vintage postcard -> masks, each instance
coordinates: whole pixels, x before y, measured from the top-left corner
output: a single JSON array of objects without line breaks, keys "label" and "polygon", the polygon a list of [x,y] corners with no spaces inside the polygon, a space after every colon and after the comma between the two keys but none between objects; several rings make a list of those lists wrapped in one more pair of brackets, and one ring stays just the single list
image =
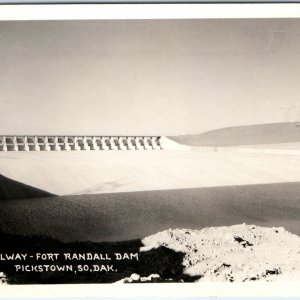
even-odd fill
[{"label": "vintage postcard", "polygon": [[[57,18],[22,17],[1,19],[0,25],[0,280],[3,286],[34,285],[96,284],[103,287],[110,283],[132,283],[141,284],[174,283],[183,287],[188,283],[193,287],[229,284],[250,285],[253,281],[262,284],[299,283],[300,277],[300,37],[300,18],[294,17],[194,17],[124,17],[88,18],[69,17],[67,9]],[[137,285],[126,284],[127,290]]]}]

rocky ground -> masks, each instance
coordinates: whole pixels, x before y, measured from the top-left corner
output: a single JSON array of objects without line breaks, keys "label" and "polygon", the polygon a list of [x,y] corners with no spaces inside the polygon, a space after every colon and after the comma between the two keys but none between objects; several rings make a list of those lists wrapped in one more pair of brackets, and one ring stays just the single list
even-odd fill
[{"label": "rocky ground", "polygon": [[[176,229],[163,231],[145,238],[142,241],[144,245],[140,251],[148,251],[163,246],[178,252],[183,252],[185,255],[183,259],[184,270],[184,274],[191,276],[200,276],[199,281],[244,281],[261,280],[265,281],[284,280],[300,280],[300,237],[288,232],[283,228],[268,228],[251,225],[242,224],[228,227],[213,227],[200,230]],[[129,281],[133,282],[132,277]]]},{"label": "rocky ground", "polygon": [[228,227],[213,227],[200,230],[176,229],[174,230],[170,229],[147,237],[142,240],[144,246],[140,251],[145,251],[162,246],[185,253],[183,261],[184,269],[184,273],[191,276],[201,276],[199,281],[238,281],[261,280],[267,281],[282,280],[300,280],[300,237],[288,232],[283,228],[268,228],[251,225],[242,224]]},{"label": "rocky ground", "polygon": [[[110,243],[77,242],[71,243],[65,243],[46,237],[33,236],[29,237],[11,235],[2,233],[0,237],[0,253],[10,253],[12,248],[17,253],[21,252],[32,253],[64,253],[68,252],[81,253],[108,253],[109,256],[114,257],[114,253],[140,253],[137,260],[110,261],[119,270],[111,272],[93,272],[89,270],[79,273],[73,272],[15,273],[13,266],[14,262],[7,261],[0,264],[0,284],[67,283],[106,283],[169,282],[184,282],[223,281],[232,282],[259,281],[287,281],[300,280],[300,237],[291,233],[280,227],[261,227],[253,225],[242,224],[225,227],[209,227],[201,230],[179,229],[169,229],[139,240]],[[75,268],[77,264],[95,264],[94,261],[77,260],[72,262]],[[65,260],[57,260],[54,264],[65,265]],[[52,264],[51,260],[42,262],[45,264]]]},{"label": "rocky ground", "polygon": [[0,286],[2,284],[6,284],[7,282],[5,274],[2,272],[0,272]]}]

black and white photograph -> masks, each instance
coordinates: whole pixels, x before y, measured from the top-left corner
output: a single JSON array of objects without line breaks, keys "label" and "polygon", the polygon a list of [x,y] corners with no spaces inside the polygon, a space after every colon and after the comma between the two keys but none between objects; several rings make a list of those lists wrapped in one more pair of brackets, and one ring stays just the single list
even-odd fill
[{"label": "black and white photograph", "polygon": [[252,282],[298,282],[300,278],[300,18],[197,18],[187,19],[23,20],[0,20],[0,281],[2,285],[56,284],[161,283]]}]

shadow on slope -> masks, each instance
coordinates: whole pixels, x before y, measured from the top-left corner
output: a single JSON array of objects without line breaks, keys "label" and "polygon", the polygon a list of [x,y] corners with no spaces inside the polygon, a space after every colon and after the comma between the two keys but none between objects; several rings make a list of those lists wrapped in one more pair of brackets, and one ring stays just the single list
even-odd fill
[{"label": "shadow on slope", "polygon": [[[152,282],[177,281],[194,281],[200,277],[198,276],[191,277],[183,274],[183,261],[184,253],[180,252],[176,252],[165,247],[160,247],[147,252],[138,252],[142,244],[140,240],[136,240],[120,242],[106,243],[81,242],[63,243],[57,240],[43,236],[22,236],[6,234],[0,231],[0,251],[2,255],[6,254],[21,253],[27,253],[27,260],[19,262],[8,260],[0,260],[0,271],[5,273],[9,284],[32,284],[36,283],[43,284],[72,283],[110,283],[115,282],[127,277],[134,273],[138,274],[142,277],[147,277],[152,274],[158,274],[159,278],[152,279]],[[68,253],[83,254],[81,253],[103,254],[103,260],[91,260],[81,259],[65,260],[64,255]],[[40,260],[35,259],[37,253],[56,253],[58,259],[54,261],[50,259]],[[138,259],[131,259],[115,260],[116,252],[124,258],[125,253],[130,253],[137,254]],[[27,271],[16,271],[14,264],[21,266],[27,266]],[[55,270],[45,270],[45,265],[50,266],[55,266]],[[61,268],[69,266],[68,271],[57,271]],[[98,271],[101,266],[104,266],[102,271]],[[82,271],[83,265],[85,269]],[[111,269],[107,266],[112,266]]]},{"label": "shadow on slope", "polygon": [[199,134],[191,135],[184,135],[169,137],[173,140],[179,143],[194,146],[233,146],[244,145],[267,144],[290,143],[300,141],[300,128],[295,125],[295,123],[274,123],[270,124],[261,124],[245,126],[238,126],[218,129]]},{"label": "shadow on slope", "polygon": [[54,195],[50,193],[31,186],[15,181],[6,177],[2,175],[0,175],[0,200],[22,199],[31,198],[49,197]]},{"label": "shadow on slope", "polygon": [[170,228],[179,228],[198,229],[215,226],[227,226],[244,223],[267,227],[280,226],[293,233],[300,235],[300,182],[294,183],[284,183],[204,188],[138,192],[124,193],[84,195],[4,201],[0,201],[0,228],[6,233],[28,235],[45,235],[67,242],[78,240],[83,242],[88,240],[97,242],[130,240],[145,237],[151,234]]}]

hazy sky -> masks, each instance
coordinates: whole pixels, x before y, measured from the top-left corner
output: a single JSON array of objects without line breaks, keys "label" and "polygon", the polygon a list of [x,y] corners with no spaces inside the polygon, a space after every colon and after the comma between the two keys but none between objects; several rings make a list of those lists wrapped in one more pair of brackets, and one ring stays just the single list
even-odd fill
[{"label": "hazy sky", "polygon": [[251,20],[180,20],[82,21],[28,21],[0,22],[0,134],[152,134],[173,135],[185,133],[196,133],[228,126],[291,121],[296,110],[291,109],[290,118],[284,117],[286,107],[300,103],[300,20],[287,19]]}]

